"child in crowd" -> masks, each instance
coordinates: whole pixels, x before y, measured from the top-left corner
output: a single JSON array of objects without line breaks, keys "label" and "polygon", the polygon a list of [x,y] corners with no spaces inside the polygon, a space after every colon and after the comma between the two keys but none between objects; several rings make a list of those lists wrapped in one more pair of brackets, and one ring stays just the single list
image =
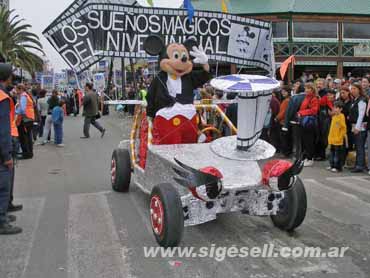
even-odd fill
[{"label": "child in crowd", "polygon": [[64,111],[63,107],[65,103],[62,99],[59,103],[59,105],[53,108],[52,113],[52,118],[54,127],[55,137],[55,144],[59,147],[64,147],[63,140],[63,129]]},{"label": "child in crowd", "polygon": [[331,148],[330,149],[331,152],[330,157],[330,165],[327,169],[333,172],[341,172],[345,161],[345,146],[348,146],[347,129],[344,115],[342,112],[344,104],[340,101],[336,101],[334,104],[333,114],[331,122],[330,129],[328,137],[328,142]]}]

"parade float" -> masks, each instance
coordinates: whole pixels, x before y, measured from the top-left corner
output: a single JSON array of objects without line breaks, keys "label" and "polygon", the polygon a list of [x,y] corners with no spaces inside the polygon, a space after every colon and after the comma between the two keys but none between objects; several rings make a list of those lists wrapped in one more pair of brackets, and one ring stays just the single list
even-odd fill
[{"label": "parade float", "polygon": [[[111,163],[111,181],[113,190],[117,192],[128,192],[131,186],[136,186],[149,195],[150,220],[154,236],[160,246],[171,247],[180,244],[185,227],[202,224],[214,220],[222,213],[240,212],[246,215],[259,216],[270,216],[275,226],[286,231],[292,231],[303,223],[306,213],[307,203],[304,185],[298,176],[304,166],[301,160],[292,162],[277,160],[268,160],[275,155],[275,148],[260,138],[273,91],[279,87],[279,82],[274,79],[274,64],[270,23],[229,14],[204,11],[191,11],[183,9],[154,8],[123,5],[119,1],[77,0],[43,33],[71,67],[76,71],[82,71],[104,57],[146,58],[152,55],[158,55],[161,70],[170,76],[171,71],[161,63],[165,59],[183,80],[192,73],[193,65],[190,70],[182,67],[181,62],[189,64],[199,62],[204,55],[190,59],[195,50],[202,50],[211,61],[265,69],[267,76],[237,74],[214,77],[209,84],[217,90],[237,95],[234,101],[210,101],[194,103],[192,113],[181,114],[161,113],[172,126],[170,133],[181,127],[183,122],[195,120],[196,134],[200,140],[162,144],[156,141],[153,132],[158,124],[158,114],[148,116],[148,104],[140,101],[125,101],[125,105],[137,105],[129,142],[123,140],[113,152]],[[220,108],[220,104],[236,104],[238,108],[238,119],[236,127]],[[168,83],[164,83],[159,74],[153,79],[162,85],[167,98],[171,95]],[[178,106],[179,91],[172,96],[171,107]],[[158,48],[158,39],[150,39],[154,35],[162,40],[162,46]],[[184,83],[175,88],[190,87]],[[225,127],[232,136],[225,136]],[[188,40],[194,41],[189,49]]]}]

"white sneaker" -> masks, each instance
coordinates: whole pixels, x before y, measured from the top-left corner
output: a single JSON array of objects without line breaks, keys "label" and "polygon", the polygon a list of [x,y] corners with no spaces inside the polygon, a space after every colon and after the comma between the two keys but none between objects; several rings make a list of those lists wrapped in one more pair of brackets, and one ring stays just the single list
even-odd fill
[{"label": "white sneaker", "polygon": [[331,172],[336,173],[339,171],[335,168],[333,168],[332,167]]},{"label": "white sneaker", "polygon": [[327,169],[325,170],[331,171],[332,169],[330,166],[325,168]]},{"label": "white sneaker", "polygon": [[304,162],[304,167],[312,167],[314,163],[314,162],[315,161],[306,159]]},{"label": "white sneaker", "polygon": [[61,148],[65,146],[64,144],[56,144],[58,145],[56,146]]}]

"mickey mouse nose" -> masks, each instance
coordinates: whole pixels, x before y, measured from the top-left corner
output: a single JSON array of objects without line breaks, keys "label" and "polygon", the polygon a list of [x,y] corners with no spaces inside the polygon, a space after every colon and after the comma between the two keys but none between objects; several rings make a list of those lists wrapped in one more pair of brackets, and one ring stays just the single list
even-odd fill
[{"label": "mickey mouse nose", "polygon": [[184,63],[186,63],[188,59],[187,57],[182,57],[181,61]]}]

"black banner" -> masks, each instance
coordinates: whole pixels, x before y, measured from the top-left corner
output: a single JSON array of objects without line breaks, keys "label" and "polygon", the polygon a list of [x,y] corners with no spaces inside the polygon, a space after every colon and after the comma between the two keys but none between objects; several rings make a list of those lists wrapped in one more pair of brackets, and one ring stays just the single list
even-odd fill
[{"label": "black banner", "polygon": [[203,11],[196,11],[191,25],[187,16],[187,11],[179,9],[147,8],[118,4],[119,1],[95,0],[77,0],[57,19],[44,31],[44,35],[70,66],[77,72],[83,71],[104,57],[144,58],[148,57],[143,48],[143,42],[149,34],[156,34],[162,36],[166,44],[174,42],[182,42],[187,39],[192,38],[202,45],[211,60],[258,67],[272,72],[272,58],[273,52],[271,38],[271,29],[269,23],[229,14]]}]

